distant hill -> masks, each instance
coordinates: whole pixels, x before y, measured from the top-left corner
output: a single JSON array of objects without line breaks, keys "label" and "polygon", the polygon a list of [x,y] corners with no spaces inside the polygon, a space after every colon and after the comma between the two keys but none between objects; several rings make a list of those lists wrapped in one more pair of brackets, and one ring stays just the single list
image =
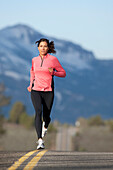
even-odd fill
[{"label": "distant hill", "polygon": [[71,42],[44,35],[30,27],[26,25],[20,24],[5,28],[0,31],[0,82],[4,82],[6,86],[6,95],[12,96],[12,100],[11,105],[5,108],[4,114],[7,116],[6,111],[10,110],[12,104],[16,101],[22,101],[26,106],[28,114],[34,114],[34,109],[30,98],[30,94],[27,90],[27,86],[29,85],[30,73],[31,64],[32,58],[38,55],[38,51],[36,46],[35,41],[41,38],[45,37],[55,42],[55,47],[57,52],[56,55],[62,65],[66,71],[67,75],[65,78],[54,77],[55,81],[55,98],[53,107],[52,112],[52,120],[56,119],[63,123],[65,122],[70,123],[74,123],[77,118],[82,116],[87,118],[93,115],[100,114],[102,118],[107,119],[113,117],[113,89],[112,91],[113,83],[113,60],[97,60],[93,52],[85,49],[79,45]]}]

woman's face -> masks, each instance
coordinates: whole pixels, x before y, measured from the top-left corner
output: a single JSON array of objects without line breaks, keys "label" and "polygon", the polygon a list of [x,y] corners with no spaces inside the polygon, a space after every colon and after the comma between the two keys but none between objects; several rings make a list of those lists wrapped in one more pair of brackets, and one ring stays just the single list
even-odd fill
[{"label": "woman's face", "polygon": [[41,56],[46,55],[49,49],[46,41],[41,41],[43,42],[40,42],[38,49]]}]

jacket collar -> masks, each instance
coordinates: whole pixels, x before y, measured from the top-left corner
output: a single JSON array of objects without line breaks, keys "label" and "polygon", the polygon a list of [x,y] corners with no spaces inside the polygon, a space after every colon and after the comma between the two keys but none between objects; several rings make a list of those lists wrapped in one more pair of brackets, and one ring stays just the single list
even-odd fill
[{"label": "jacket collar", "polygon": [[[46,58],[51,54],[48,53],[43,57]],[[41,58],[40,54],[39,55]]]}]

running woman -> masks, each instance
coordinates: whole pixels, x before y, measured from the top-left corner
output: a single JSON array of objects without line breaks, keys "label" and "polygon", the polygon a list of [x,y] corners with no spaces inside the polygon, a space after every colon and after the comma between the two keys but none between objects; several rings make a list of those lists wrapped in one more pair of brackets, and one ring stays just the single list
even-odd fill
[{"label": "running woman", "polygon": [[[31,91],[31,98],[35,111],[35,126],[38,138],[37,144],[37,149],[43,149],[45,148],[43,138],[47,132],[49,124],[51,120],[50,115],[53,103],[54,97],[54,82],[53,77],[56,76],[60,77],[64,77],[66,76],[66,72],[65,71],[61,65],[56,57],[52,55],[49,54],[52,53],[56,53],[54,45],[54,41],[49,42],[49,40],[44,38],[43,38],[36,42],[39,52],[39,56],[33,58],[32,61],[32,66],[30,72],[30,86],[26,88],[30,93]],[[42,120],[42,115],[43,117],[43,123]]]}]

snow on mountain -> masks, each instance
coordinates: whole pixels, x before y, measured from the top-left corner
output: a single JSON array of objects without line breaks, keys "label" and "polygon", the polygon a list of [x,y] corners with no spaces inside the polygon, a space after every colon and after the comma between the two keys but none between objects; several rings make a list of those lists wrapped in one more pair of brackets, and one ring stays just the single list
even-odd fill
[{"label": "snow on mountain", "polygon": [[18,24],[18,25],[13,26],[5,28],[5,29],[0,30],[0,34],[5,38],[12,40],[14,39],[16,40],[20,40],[24,42],[26,44],[32,43],[31,42],[32,37],[36,35],[37,34],[39,35],[37,36],[42,36],[42,35],[33,29],[25,25]]}]

